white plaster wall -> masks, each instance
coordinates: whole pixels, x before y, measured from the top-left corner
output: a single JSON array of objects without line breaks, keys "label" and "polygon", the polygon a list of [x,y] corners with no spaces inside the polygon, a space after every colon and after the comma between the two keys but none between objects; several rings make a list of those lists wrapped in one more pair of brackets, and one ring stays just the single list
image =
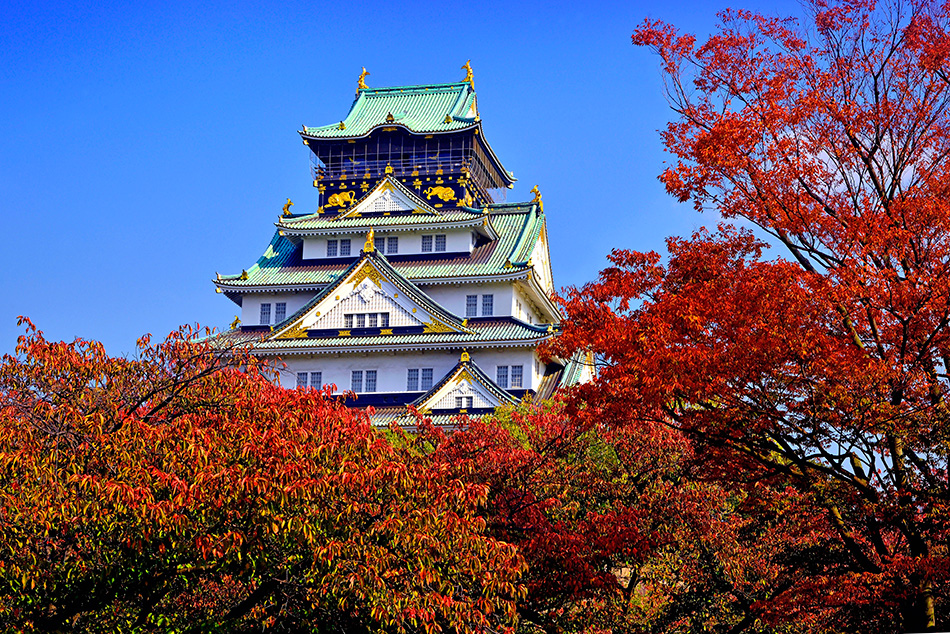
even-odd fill
[{"label": "white plaster wall", "polygon": [[[377,392],[405,392],[407,385],[407,369],[412,368],[433,368],[433,384],[437,383],[459,362],[460,351],[419,351],[410,353],[370,353],[346,355],[324,355],[284,356],[283,361],[288,367],[279,374],[282,387],[291,388],[296,387],[296,373],[304,371],[310,372],[321,371],[324,384],[336,384],[340,392],[350,390],[351,370],[377,370]],[[539,379],[532,369],[535,357],[533,349],[525,348],[470,350],[471,359],[494,380],[497,365],[524,365],[524,388],[536,389]]]},{"label": "white plaster wall", "polygon": [[[327,259],[326,251],[328,239],[351,239],[351,249],[349,257],[354,257],[358,256],[365,243],[365,234],[361,235],[353,234],[342,234],[331,236],[322,236],[308,237],[304,239],[302,255],[303,259]],[[340,257],[338,248],[338,255],[333,257]]]},{"label": "white plaster wall", "polygon": [[512,315],[516,318],[531,324],[537,324],[542,323],[539,314],[532,308],[532,304],[529,300],[527,295],[519,289],[515,289],[513,295],[513,300]]},{"label": "white plaster wall", "polygon": [[287,302],[287,318],[298,310],[315,296],[315,292],[299,292],[297,293],[247,293],[243,295],[241,310],[241,323],[245,325],[260,325],[260,303],[271,303],[271,325],[275,324],[275,303],[280,302]]},{"label": "white plaster wall", "polygon": [[484,284],[420,285],[423,291],[444,308],[460,318],[465,317],[467,295],[479,295],[478,312],[478,317],[482,317],[482,294],[493,294],[493,316],[512,316],[514,290],[512,283],[482,283]]},{"label": "white plaster wall", "polygon": [[542,233],[542,239],[539,240],[534,249],[531,256],[534,271],[541,286],[547,293],[553,292],[554,288],[553,280],[550,274],[550,256],[547,242]]},{"label": "white plaster wall", "polygon": [[[470,352],[472,360],[493,380],[497,379],[496,370],[499,365],[523,365],[523,387],[514,389],[537,389],[540,380],[533,368],[536,357],[534,348],[500,348],[498,349],[474,350]],[[510,369],[509,371],[509,389],[510,387]]]},{"label": "white plaster wall", "polygon": [[[473,241],[474,232],[470,229],[458,229],[454,230],[438,229],[414,229],[410,231],[388,231],[384,229],[375,231],[374,236],[378,238],[399,237],[397,255],[422,254],[422,235],[446,234],[446,253],[471,253],[473,246]],[[358,256],[365,243],[366,232],[361,233],[343,234],[328,236],[314,236],[304,238],[302,258],[307,259],[326,259],[326,245],[328,239],[351,239],[351,257]],[[433,251],[424,255],[443,253]]]}]

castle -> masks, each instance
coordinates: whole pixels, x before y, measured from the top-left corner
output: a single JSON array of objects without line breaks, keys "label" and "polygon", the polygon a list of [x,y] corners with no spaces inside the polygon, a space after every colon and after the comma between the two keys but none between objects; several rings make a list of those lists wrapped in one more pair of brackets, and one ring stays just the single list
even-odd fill
[{"label": "castle", "polygon": [[281,359],[287,366],[279,378],[284,387],[319,388],[331,384],[356,394],[355,407],[374,406],[374,424],[413,423],[408,407],[413,406],[438,424],[448,424],[460,414],[479,415],[527,397],[544,398],[558,387],[587,379],[591,365],[578,359],[543,362],[537,347],[556,334],[561,315],[551,296],[554,290],[543,202],[536,186],[530,202],[504,203],[506,193],[515,182],[484,137],[470,64],[464,66],[468,76],[456,83],[369,89],[364,68],[351,109],[341,122],[319,127],[303,127],[299,134],[310,152],[313,184],[320,196],[316,211],[291,214],[289,198],[268,247],[256,263],[237,275],[217,275],[216,289],[241,307],[240,320],[220,338],[230,344],[252,345],[256,355]]}]

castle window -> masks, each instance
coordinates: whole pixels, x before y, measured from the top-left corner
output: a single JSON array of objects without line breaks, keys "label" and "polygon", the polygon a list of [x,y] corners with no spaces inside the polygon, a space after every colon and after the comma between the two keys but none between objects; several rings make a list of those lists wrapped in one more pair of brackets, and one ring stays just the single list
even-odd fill
[{"label": "castle window", "polygon": [[351,239],[341,239],[339,242],[339,256],[351,256]]},{"label": "castle window", "polygon": [[506,389],[511,388],[523,388],[523,365],[514,365],[510,366],[504,365],[496,367],[496,383],[501,387]]},{"label": "castle window", "polygon": [[446,234],[439,234],[434,236],[428,235],[422,235],[422,252],[446,252]]},{"label": "castle window", "polygon": [[466,310],[465,317],[474,317],[477,315],[478,295],[466,295]]},{"label": "castle window", "polygon": [[282,322],[286,317],[286,302],[279,302],[275,304],[275,323]]},{"label": "castle window", "polygon": [[322,380],[322,372],[309,372],[309,385],[308,382],[308,372],[298,372],[296,375],[296,387],[299,389],[303,389],[309,387],[315,389],[321,389],[323,385]]},{"label": "castle window", "polygon": [[510,370],[511,388],[519,388],[523,387],[523,365],[512,365]]},{"label": "castle window", "polygon": [[260,306],[260,324],[270,324],[271,310],[271,303],[262,303]]},{"label": "castle window", "polygon": [[482,296],[482,316],[493,316],[493,294],[487,294]]},{"label": "castle window", "polygon": [[389,312],[385,313],[356,313],[344,315],[344,328],[377,328],[375,327],[385,328],[389,328]]},{"label": "castle window", "polygon": [[407,370],[407,391],[427,391],[431,389],[433,384],[433,368],[425,368],[419,369],[413,368]]},{"label": "castle window", "polygon": [[505,366],[497,366],[496,373],[496,383],[501,387],[507,389],[508,387],[508,366],[504,365]]},{"label": "castle window", "polygon": [[473,397],[469,396],[464,397],[455,397],[456,408],[463,409],[468,409],[473,407]]},{"label": "castle window", "polygon": [[374,240],[374,246],[375,250],[381,253],[385,253],[385,238],[380,237],[376,237]]},{"label": "castle window", "polygon": [[328,239],[327,242],[327,248],[326,253],[327,257],[336,257],[338,253],[338,241],[335,239]]},{"label": "castle window", "polygon": [[398,237],[389,237],[387,240],[387,249],[386,254],[394,254],[398,253]]},{"label": "castle window", "polygon": [[377,374],[376,370],[366,370],[365,375],[365,392],[376,392],[376,384]]},{"label": "castle window", "polygon": [[351,373],[351,390],[354,392],[363,392],[363,370],[353,370]]}]

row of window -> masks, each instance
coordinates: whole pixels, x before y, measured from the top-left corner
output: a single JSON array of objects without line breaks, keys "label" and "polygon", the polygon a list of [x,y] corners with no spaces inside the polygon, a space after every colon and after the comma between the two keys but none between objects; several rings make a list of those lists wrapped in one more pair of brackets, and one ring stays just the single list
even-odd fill
[{"label": "row of window", "polygon": [[374,313],[356,313],[344,315],[344,328],[388,328],[390,321],[390,313],[386,312]]},{"label": "row of window", "polygon": [[305,388],[309,387],[315,389],[320,389],[323,387],[322,376],[322,372],[298,372],[296,376],[297,378],[297,388]]},{"label": "row of window", "polygon": [[329,239],[327,242],[327,246],[326,253],[327,257],[337,257],[338,255],[342,257],[349,256],[351,253],[351,239]]},{"label": "row of window", "polygon": [[[328,239],[326,245],[326,257],[343,257],[350,256],[352,251],[352,239]],[[446,234],[422,235],[422,252],[446,252]],[[374,245],[377,251],[387,254],[398,254],[398,236],[392,237],[378,237],[374,239]]]},{"label": "row of window", "polygon": [[408,369],[407,376],[407,391],[427,391],[432,388],[433,382],[433,368],[426,368],[416,369]]},{"label": "row of window", "polygon": [[[479,295],[466,295],[466,317],[477,317]],[[481,316],[493,316],[493,294],[485,294],[481,296],[481,305],[482,309]]]},{"label": "row of window", "polygon": [[523,365],[502,365],[496,367],[496,383],[501,387],[506,389],[510,387],[513,388],[523,388]]},{"label": "row of window", "polygon": [[[496,373],[496,383],[503,388],[523,388],[523,365],[497,366]],[[433,368],[409,368],[407,372],[407,391],[428,391],[433,387]],[[375,392],[377,384],[377,370],[352,370],[351,375],[351,384],[350,389],[355,392]],[[320,389],[323,385],[321,372],[297,372],[297,387]],[[472,407],[470,402],[464,407]]]},{"label": "row of window", "polygon": [[353,370],[351,373],[351,390],[358,393],[363,392],[375,392],[377,381],[377,370]]},{"label": "row of window", "polygon": [[[274,323],[279,323],[286,318],[286,302],[278,302],[274,304]],[[271,324],[271,303],[262,303],[260,306],[260,324]]]},{"label": "row of window", "polygon": [[391,237],[378,237],[374,238],[374,247],[379,252],[389,255],[398,253],[398,237],[393,236]]},{"label": "row of window", "polygon": [[422,252],[426,253],[429,252],[446,252],[446,234],[437,234],[435,235],[422,235]]}]

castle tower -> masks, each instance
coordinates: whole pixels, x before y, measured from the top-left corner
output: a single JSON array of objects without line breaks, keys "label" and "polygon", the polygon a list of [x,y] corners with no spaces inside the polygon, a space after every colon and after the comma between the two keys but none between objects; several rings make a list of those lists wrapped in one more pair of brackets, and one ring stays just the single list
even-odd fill
[{"label": "castle tower", "polygon": [[531,395],[545,397],[559,385],[583,380],[587,367],[577,360],[543,363],[536,348],[556,333],[561,314],[550,298],[554,290],[543,207],[537,187],[532,202],[506,203],[503,196],[515,181],[485,139],[469,64],[467,78],[458,83],[373,89],[365,85],[365,68],[350,112],[338,123],[299,131],[311,154],[313,184],[318,194],[314,210],[291,214],[289,199],[269,246],[255,264],[237,275],[217,276],[216,289],[241,307],[240,325],[221,336],[225,342],[252,344],[256,355],[280,358],[289,368],[279,379],[285,387],[320,387],[330,384],[357,394],[354,406],[375,408],[374,423],[413,422],[406,406],[424,411],[437,424],[449,424],[459,413],[481,414]]}]

